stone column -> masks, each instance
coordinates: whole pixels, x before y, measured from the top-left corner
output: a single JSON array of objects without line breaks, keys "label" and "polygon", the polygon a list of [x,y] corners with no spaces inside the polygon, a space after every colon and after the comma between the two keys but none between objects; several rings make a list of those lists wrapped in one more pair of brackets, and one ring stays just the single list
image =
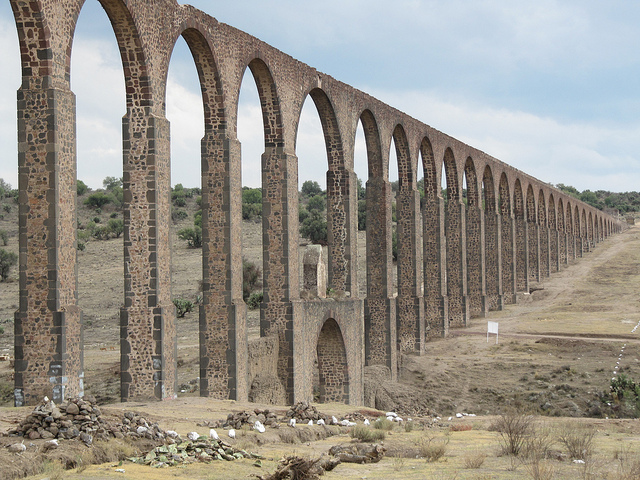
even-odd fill
[{"label": "stone column", "polygon": [[551,262],[550,257],[550,249],[549,245],[550,243],[549,230],[546,224],[540,224],[539,227],[540,255],[540,275],[541,279],[545,277],[549,277],[550,273],[550,266]]},{"label": "stone column", "polygon": [[83,394],[83,363],[82,314],[77,305],[76,240],[76,169],[75,96],[70,90],[29,85],[25,81],[17,96],[18,128],[19,206],[19,307],[15,315],[15,378],[14,405],[19,406],[37,404],[46,395],[58,404],[68,398]]},{"label": "stone column", "polygon": [[298,222],[297,157],[285,151],[283,147],[268,147],[262,157],[262,183],[263,205],[262,215],[263,235],[263,286],[264,298],[261,308],[261,336],[277,335],[279,340],[278,375],[287,393],[288,402],[292,402],[294,394],[293,369],[293,323],[294,315],[301,315],[299,298],[298,231]]},{"label": "stone column", "polygon": [[120,313],[121,347],[121,397],[123,401],[130,400],[175,398],[177,387],[176,361],[177,351],[175,320],[175,308],[171,300],[170,281],[171,254],[170,249],[170,176],[169,153],[169,123],[165,118],[156,116],[142,108],[131,108],[123,120],[123,148],[124,164],[123,179],[124,201],[124,239],[125,303]]},{"label": "stone column", "polygon": [[241,245],[242,223],[240,154],[241,148],[237,139],[207,131],[202,141],[202,176],[203,300],[199,314],[200,374],[200,396],[246,401],[248,397],[246,307],[242,297],[242,256]]},{"label": "stone column", "polygon": [[485,255],[486,277],[486,296],[488,303],[487,310],[502,310],[504,303],[502,287],[502,225],[501,216],[494,211],[486,210],[484,214],[485,216]]},{"label": "stone column", "polygon": [[540,282],[540,256],[539,227],[535,221],[527,221],[528,228],[527,230],[529,265],[529,272],[528,276],[530,281]]},{"label": "stone column", "polygon": [[424,323],[424,306],[421,289],[420,267],[421,257],[419,249],[420,203],[420,194],[415,190],[406,190],[398,193],[396,197],[397,231],[397,250],[398,254],[397,265],[398,290],[396,315],[397,321],[397,340],[399,353],[424,352],[424,340],[425,336]]},{"label": "stone column", "polygon": [[469,313],[470,317],[484,317],[489,312],[484,308],[488,305],[486,299],[484,244],[484,232],[485,228],[483,211],[481,207],[471,205],[466,208],[466,229],[467,277],[467,282],[469,305]]},{"label": "stone column", "polygon": [[446,251],[444,239],[444,206],[443,199],[439,197],[425,203],[423,214],[423,264],[424,286],[425,318],[425,338],[444,337],[448,334],[448,304],[446,294]]},{"label": "stone column", "polygon": [[446,265],[447,271],[446,278],[449,319],[450,326],[457,327],[468,326],[469,308],[467,297],[466,247],[466,238],[464,221],[465,215],[465,205],[457,199],[450,199],[447,204],[446,229]]},{"label": "stone column", "polygon": [[511,304],[516,302],[516,285],[515,244],[515,237],[514,218],[509,214],[503,214],[501,217],[501,224],[502,228],[501,232],[502,246],[501,244],[502,260],[502,288],[504,303]]},{"label": "stone column", "polygon": [[556,227],[549,227],[549,240],[550,262],[550,273],[554,273],[559,271],[560,258],[559,257],[560,248],[559,247],[559,233]]},{"label": "stone column", "polygon": [[356,252],[353,240],[357,238],[357,195],[355,188],[351,189],[352,182],[356,182],[357,178],[354,173],[343,168],[336,170],[328,170],[327,175],[327,207],[328,217],[327,222],[328,244],[328,286],[336,292],[350,292],[350,295],[357,296],[357,285]]},{"label": "stone column", "polygon": [[515,247],[516,275],[516,292],[529,292],[529,253],[528,230],[529,225],[523,217],[515,218],[515,225],[516,229],[515,234]]},{"label": "stone column", "polygon": [[365,327],[365,359],[366,365],[382,364],[390,368],[392,379],[396,378],[397,369],[396,342],[396,300],[390,296],[392,275],[391,266],[391,190],[389,182],[381,178],[370,178],[367,182],[367,295],[364,305]]},{"label": "stone column", "polygon": [[558,233],[558,244],[559,252],[558,256],[559,260],[559,268],[567,265],[568,258],[567,251],[567,239],[565,231],[561,230]]}]

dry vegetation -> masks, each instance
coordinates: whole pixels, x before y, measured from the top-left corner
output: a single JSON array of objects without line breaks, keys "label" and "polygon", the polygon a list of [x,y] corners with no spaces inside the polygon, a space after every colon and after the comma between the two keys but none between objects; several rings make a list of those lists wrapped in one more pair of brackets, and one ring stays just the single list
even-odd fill
[{"label": "dry vegetation", "polygon": [[[640,231],[636,227],[605,242],[584,258],[543,281],[544,289],[520,297],[518,303],[490,316],[500,324],[499,343],[486,340],[486,320],[473,318],[470,328],[452,331],[450,338],[429,342],[425,357],[405,356],[399,384],[386,385],[393,406],[408,413],[416,405],[428,406],[443,418],[433,426],[430,419],[415,418],[411,428],[392,424],[390,430],[380,429],[388,455],[379,463],[367,465],[341,464],[323,477],[346,479],[511,479],[578,478],[620,480],[640,478],[640,425],[637,420],[622,419],[638,413],[629,401],[613,402],[609,394],[609,385],[616,362],[620,361],[618,372],[640,381],[640,329],[630,333],[640,320]],[[0,464],[6,466],[3,475],[15,467],[28,474],[47,469],[33,478],[98,479],[165,479],[169,478],[218,479],[242,478],[274,472],[280,458],[292,454],[316,458],[334,445],[352,442],[362,434],[342,427],[334,435],[319,439],[313,432],[291,435],[284,425],[279,433],[270,430],[263,436],[244,428],[235,441],[240,448],[251,449],[265,456],[259,468],[248,460],[190,466],[184,469],[155,469],[118,460],[145,446],[110,443],[89,449],[73,444],[40,463],[43,457],[32,447],[21,456],[10,456],[0,447]],[[122,239],[88,242],[85,252],[79,252],[79,300],[85,316],[85,367],[88,392],[98,397],[114,417],[126,407],[115,402],[118,395],[118,311],[122,297]],[[182,392],[177,401],[154,404],[127,404],[126,408],[141,411],[169,430],[207,432],[203,422],[223,419],[230,412],[252,407],[234,402],[211,401],[197,397],[197,311],[179,319],[179,373]],[[174,235],[173,262],[173,296],[194,299],[198,293],[198,274],[201,270],[200,250],[189,249]],[[6,329],[0,337],[0,353],[12,353],[12,317],[17,305],[17,275],[14,270],[8,283],[0,283],[0,325]],[[0,395],[6,400],[0,412],[0,432],[8,429],[27,414],[29,409],[10,409],[12,383],[9,362],[0,362]],[[526,424],[517,456],[505,449],[504,421],[507,414]],[[244,223],[244,254],[248,259],[260,264],[260,223]],[[0,228],[9,231],[8,250],[17,252],[16,207],[0,221]],[[321,411],[341,417],[355,408],[341,405],[320,405]],[[257,335],[258,311],[249,314],[251,335]],[[191,217],[176,223],[176,230],[192,222]],[[455,418],[457,411],[479,415]],[[360,240],[361,259],[364,252],[364,235]],[[79,467],[66,472],[60,465]],[[15,441],[0,437],[2,445]],[[363,279],[365,262],[360,262]]]}]

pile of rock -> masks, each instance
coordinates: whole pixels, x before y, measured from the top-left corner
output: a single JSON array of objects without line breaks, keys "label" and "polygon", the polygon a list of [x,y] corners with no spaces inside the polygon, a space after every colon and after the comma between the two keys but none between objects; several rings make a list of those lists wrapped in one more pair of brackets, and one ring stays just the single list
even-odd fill
[{"label": "pile of rock", "polygon": [[149,423],[146,418],[137,413],[129,411],[124,413],[122,423],[111,427],[110,431],[113,436],[117,438],[121,438],[125,437],[134,439],[143,438],[158,441],[164,441],[167,437],[166,432],[159,427],[157,423]]},{"label": "pile of rock", "polygon": [[275,426],[278,422],[277,415],[267,409],[264,410],[256,409],[254,410],[228,414],[226,421],[224,422],[222,426],[237,429],[241,429],[243,425],[248,424],[253,426],[257,420],[263,425],[268,426]]},{"label": "pile of rock", "polygon": [[287,411],[285,415],[287,419],[295,418],[297,422],[306,423],[310,420],[315,422],[321,419],[328,423],[329,423],[330,417],[320,412],[312,405],[307,402],[298,402]]},{"label": "pile of rock", "polygon": [[242,458],[258,459],[263,458],[258,455],[254,454],[232,447],[221,440],[217,440],[202,436],[194,440],[159,446],[152,450],[144,456],[130,459],[136,463],[148,465],[155,467],[173,466],[198,462],[203,462],[208,463],[215,460],[222,460],[231,461]]},{"label": "pile of rock", "polygon": [[109,425],[101,418],[101,413],[94,398],[90,396],[85,397],[69,400],[58,406],[46,397],[41,404],[35,407],[31,414],[26,417],[15,430],[9,432],[10,435],[23,436],[32,440],[41,439],[79,439],[90,446],[94,438],[106,439],[111,436]]}]

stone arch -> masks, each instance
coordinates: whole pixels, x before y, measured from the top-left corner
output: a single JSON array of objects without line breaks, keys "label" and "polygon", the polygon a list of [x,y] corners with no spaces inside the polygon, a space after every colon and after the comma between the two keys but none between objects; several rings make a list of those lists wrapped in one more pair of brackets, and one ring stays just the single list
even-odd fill
[{"label": "stone arch", "polygon": [[461,190],[455,157],[451,148],[447,148],[444,153],[443,166],[447,184],[445,206],[446,265],[447,272],[446,277],[448,308],[448,317],[450,326],[466,326],[469,318],[469,308],[466,289],[466,257],[463,240],[465,234],[464,215],[464,207],[461,196]]},{"label": "stone arch", "polygon": [[574,226],[573,211],[573,207],[571,201],[567,201],[566,204],[565,222],[565,226],[567,246],[567,252],[568,260],[576,259],[576,248]]},{"label": "stone arch", "polygon": [[424,199],[422,207],[423,239],[423,275],[426,329],[426,337],[432,337],[445,336],[448,330],[445,289],[446,282],[444,260],[446,256],[444,237],[444,205],[439,190],[438,170],[431,142],[427,137],[423,137],[420,146],[420,154],[422,161],[424,176]]},{"label": "stone arch", "polygon": [[337,292],[353,292],[354,296],[357,288],[351,248],[353,232],[348,213],[350,209],[350,183],[355,180],[355,174],[346,168],[343,143],[333,104],[324,91],[319,88],[315,88],[308,92],[316,107],[319,116],[323,131],[328,164],[326,176],[327,196],[327,211],[328,261],[328,281],[327,286]]},{"label": "stone arch", "polygon": [[399,123],[395,128],[393,134],[398,164],[399,186],[396,196],[397,230],[397,279],[398,291],[396,309],[397,341],[399,352],[418,352],[422,349],[421,330],[420,326],[423,322],[420,305],[422,296],[420,291],[421,285],[419,278],[421,256],[419,251],[420,243],[419,221],[420,205],[420,196],[416,188],[416,177],[417,163],[411,159],[409,146],[404,128]]},{"label": "stone arch", "polygon": [[497,199],[495,182],[493,173],[491,168],[488,164],[483,171],[483,196],[485,231],[485,268],[486,308],[489,310],[500,310],[503,306],[502,283],[502,276],[501,231],[500,218],[497,209]]},{"label": "stone arch", "polygon": [[501,217],[501,243],[502,266],[502,288],[504,299],[504,303],[515,303],[516,286],[515,257],[515,234],[512,202],[511,193],[508,180],[505,171],[501,175],[499,185],[499,205]]},{"label": "stone arch", "polygon": [[528,281],[528,264],[529,260],[528,255],[528,226],[526,220],[526,206],[521,183],[519,178],[517,178],[514,187],[514,209],[515,231],[515,257],[516,279],[516,287],[517,291],[529,292]]},{"label": "stone arch", "polygon": [[380,135],[376,119],[371,111],[367,109],[363,111],[360,117],[364,132],[367,151],[368,166],[369,178],[377,178],[384,177],[383,159]]},{"label": "stone arch", "polygon": [[595,246],[595,239],[594,228],[593,215],[591,211],[589,211],[587,223],[587,235],[590,246],[590,250],[591,249]]},{"label": "stone arch", "polygon": [[540,262],[539,239],[539,234],[538,221],[536,211],[536,203],[532,184],[530,183],[527,188],[526,201],[526,211],[528,231],[528,246],[529,268],[529,274],[528,272],[529,281],[540,281]]},{"label": "stone arch", "polygon": [[588,235],[588,228],[586,211],[583,206],[581,216],[581,234],[583,245],[583,251],[590,252],[590,245]]},{"label": "stone arch", "polygon": [[550,240],[549,235],[549,226],[547,222],[547,216],[548,214],[546,204],[544,191],[541,188],[538,195],[538,215],[540,259],[540,277],[548,277],[550,274],[550,253],[549,244]]},{"label": "stone arch", "polygon": [[547,218],[549,233],[550,273],[559,271],[559,237],[557,217],[557,212],[553,193],[550,193],[548,199],[548,214]]},{"label": "stone arch", "polygon": [[566,265],[568,256],[567,253],[566,224],[565,226],[565,214],[564,205],[562,197],[558,198],[557,215],[558,244],[558,261],[559,265]]},{"label": "stone arch", "polygon": [[[280,104],[280,100],[275,82],[271,73],[270,69],[262,59],[254,58],[248,65],[256,84],[261,103],[261,107],[263,122],[265,145],[265,149],[284,147],[284,127]],[[263,165],[263,169],[268,166],[270,165]]]},{"label": "stone arch", "polygon": [[335,402],[349,404],[349,371],[345,346],[341,329],[335,319],[329,318],[324,323],[318,337],[316,350],[318,363],[319,377],[319,403]]},{"label": "stone arch", "polygon": [[484,218],[479,196],[478,177],[473,159],[469,156],[465,162],[464,171],[467,189],[466,193],[465,224],[466,238],[467,284],[469,303],[469,317],[475,317],[485,315],[484,306],[485,302],[484,293],[484,280],[483,251],[482,226]]}]

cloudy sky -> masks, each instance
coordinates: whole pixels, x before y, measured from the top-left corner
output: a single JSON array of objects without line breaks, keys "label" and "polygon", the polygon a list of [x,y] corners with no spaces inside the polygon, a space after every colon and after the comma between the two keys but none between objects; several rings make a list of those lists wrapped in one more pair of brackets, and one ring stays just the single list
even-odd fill
[{"label": "cloudy sky", "polygon": [[[374,0],[326,0],[319,2],[238,0],[232,3],[195,0],[191,3],[221,21],[245,31],[304,62],[387,103],[546,182],[570,184],[581,190],[640,191],[640,74],[640,3],[626,0],[540,0],[535,2],[516,0],[398,0],[393,2]],[[80,17],[72,57],[72,88],[78,99],[78,176],[95,189],[105,176],[121,176],[121,118],[125,111],[123,77],[116,42],[105,14],[96,0],[87,0]],[[171,61],[166,112],[172,128],[172,184],[199,185],[199,143],[203,131],[202,110],[196,74],[184,41],[180,40]],[[0,104],[0,176],[15,186],[17,180],[15,100],[20,81],[17,37],[8,1],[0,2]],[[257,186],[262,138],[259,106],[253,78],[248,73],[243,82],[239,126],[243,155],[243,183]],[[298,142],[301,180],[312,179],[324,184],[323,166],[326,161],[319,119],[311,100],[306,101]],[[361,178],[366,172],[362,138],[357,139],[356,170]]]}]

